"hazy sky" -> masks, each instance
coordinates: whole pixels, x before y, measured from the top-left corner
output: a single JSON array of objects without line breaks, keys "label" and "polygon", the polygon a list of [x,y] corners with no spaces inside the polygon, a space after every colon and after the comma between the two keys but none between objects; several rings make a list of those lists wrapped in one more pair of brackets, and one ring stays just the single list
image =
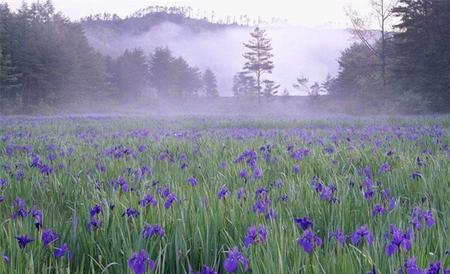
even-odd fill
[{"label": "hazy sky", "polygon": [[[145,7],[152,5],[179,6],[191,6],[194,11],[198,9],[209,12],[214,10],[218,16],[237,16],[245,14],[254,17],[260,16],[265,19],[270,19],[276,17],[287,19],[290,24],[314,27],[328,27],[339,28],[349,26],[345,17],[344,8],[350,5],[363,13],[369,12],[369,0],[150,0],[52,0],[58,11],[62,11],[66,15],[73,19],[78,19],[88,15],[106,12],[109,13],[115,13],[121,16],[125,16]],[[23,0],[0,0],[0,2],[9,4],[13,8],[19,8]],[[24,2],[35,2],[32,0],[27,0]]]}]

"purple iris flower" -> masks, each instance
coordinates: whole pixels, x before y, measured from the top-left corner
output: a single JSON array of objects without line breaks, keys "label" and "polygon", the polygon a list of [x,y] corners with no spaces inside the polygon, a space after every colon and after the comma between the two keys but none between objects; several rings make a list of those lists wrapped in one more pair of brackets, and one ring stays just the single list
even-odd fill
[{"label": "purple iris flower", "polygon": [[383,216],[385,213],[385,208],[380,204],[376,204],[373,209],[372,212],[372,217],[377,217],[375,216],[379,215]]},{"label": "purple iris flower", "polygon": [[124,192],[128,192],[129,188],[128,182],[126,181],[124,177],[120,176],[118,179],[117,183],[120,188],[121,191]]},{"label": "purple iris flower", "polygon": [[261,198],[256,200],[253,206],[253,210],[256,214],[260,215],[264,215],[268,213],[271,208],[272,202],[270,198],[266,197],[267,198]]},{"label": "purple iris flower", "polygon": [[0,189],[6,186],[7,185],[7,181],[5,179],[1,178],[0,179]]},{"label": "purple iris flower", "polygon": [[36,168],[40,168],[42,165],[42,163],[39,156],[38,155],[34,155],[33,154],[32,159],[31,167]]},{"label": "purple iris flower", "polygon": [[227,257],[224,262],[224,269],[229,273],[236,273],[239,267],[239,263],[241,263],[245,272],[248,269],[249,263],[248,259],[239,251],[238,247],[233,247],[232,249],[228,250],[227,255]]},{"label": "purple iris flower", "polygon": [[419,230],[422,228],[422,224],[425,220],[426,225],[430,228],[434,225],[436,221],[435,220],[432,211],[429,209],[424,211],[418,206],[413,209],[413,211],[410,217],[410,222],[414,227],[415,229]]},{"label": "purple iris flower", "polygon": [[342,246],[344,245],[346,241],[346,237],[344,233],[339,229],[338,229],[334,232],[329,233],[329,237],[330,239],[335,238],[337,242],[340,246]]},{"label": "purple iris flower", "polygon": [[405,273],[402,271],[404,270],[400,270],[399,273],[404,274],[424,274],[424,271],[420,268],[418,266],[415,257],[409,257],[405,262],[403,266],[406,271]]},{"label": "purple iris flower", "polygon": [[150,259],[146,251],[144,250],[139,251],[141,252],[136,252],[132,254],[132,255],[128,261],[128,267],[133,270],[134,274],[143,274],[145,273],[147,269],[147,265],[149,266],[151,271],[153,271],[156,269],[156,265],[154,261]]},{"label": "purple iris flower", "polygon": [[250,226],[247,230],[247,233],[243,241],[243,245],[247,248],[253,244],[257,243],[264,244],[266,243],[266,240],[267,232],[264,226],[260,225],[259,227],[254,226]]},{"label": "purple iris flower", "polygon": [[310,184],[312,189],[316,192],[320,194],[320,199],[334,203],[338,200],[334,197],[334,195],[336,191],[337,190],[335,185],[330,183],[329,185],[325,185],[317,180],[317,178],[314,178]]},{"label": "purple iris flower", "polygon": [[42,165],[40,168],[40,172],[44,175],[48,176],[53,173],[53,168],[47,165]]},{"label": "purple iris flower", "polygon": [[306,230],[305,230],[302,236],[298,240],[298,245],[302,247],[304,251],[308,253],[312,253],[314,249],[314,247],[320,247],[322,244],[322,239],[315,234],[312,230],[308,229]]},{"label": "purple iris flower", "polygon": [[25,203],[22,198],[18,197],[17,197],[13,203],[16,209],[12,216],[13,219],[15,219],[18,217],[24,218],[27,217],[28,213],[27,209],[26,211],[26,207]]},{"label": "purple iris flower", "polygon": [[301,148],[291,153],[291,157],[295,160],[301,160],[308,156],[309,154],[309,150],[305,148]]},{"label": "purple iris flower", "polygon": [[48,229],[49,230],[43,230],[41,238],[42,242],[46,248],[49,244],[50,244],[58,240],[59,239],[59,235],[57,234],[52,230]]},{"label": "purple iris flower", "polygon": [[246,179],[248,177],[248,173],[247,170],[243,169],[241,171],[240,169],[239,176],[241,178]]},{"label": "purple iris flower", "polygon": [[30,238],[30,237],[26,235],[21,235],[23,236],[17,236],[15,237],[18,243],[20,248],[22,249],[26,247],[29,244],[34,241],[34,240]]},{"label": "purple iris flower", "polygon": [[367,177],[372,178],[372,170],[370,166],[366,166],[363,170],[363,172],[366,178]]},{"label": "purple iris flower", "polygon": [[237,198],[239,201],[246,198],[246,192],[245,188],[240,188],[237,192]]},{"label": "purple iris flower", "polygon": [[138,210],[134,208],[127,208],[122,215],[123,216],[125,216],[131,218],[135,218],[139,216],[140,214]]},{"label": "purple iris flower", "polygon": [[165,205],[164,205],[166,209],[169,209],[172,205],[173,203],[177,201],[177,197],[174,193],[170,193],[166,198]]},{"label": "purple iris flower", "polygon": [[444,274],[446,270],[442,269],[440,260],[436,262],[431,262],[427,270],[426,269],[426,274],[439,274],[441,273],[441,269],[443,270]]},{"label": "purple iris flower", "polygon": [[7,255],[5,251],[3,251],[2,256],[4,262],[9,265],[10,263],[10,259]]},{"label": "purple iris flower", "polygon": [[87,229],[90,230],[95,230],[99,229],[102,225],[102,221],[97,219],[98,218],[93,217],[92,216],[90,220],[87,224]]},{"label": "purple iris flower", "polygon": [[301,169],[299,165],[294,165],[292,169],[292,172],[296,174],[300,173]]},{"label": "purple iris flower", "polygon": [[384,163],[381,165],[380,164],[379,171],[381,173],[386,173],[390,171],[391,169],[391,165],[390,167],[389,163],[386,162]]},{"label": "purple iris flower", "polygon": [[140,206],[142,207],[146,207],[150,205],[155,206],[157,205],[157,200],[150,194],[149,194],[144,197],[144,198],[139,201]]},{"label": "purple iris flower", "polygon": [[60,246],[56,248],[55,247],[54,254],[55,258],[60,258],[66,256],[70,260],[72,258],[72,254],[68,247],[69,246],[65,243]]},{"label": "purple iris flower", "polygon": [[43,217],[42,211],[39,209],[35,207],[34,206],[31,210],[31,215],[34,219],[35,223],[35,227],[39,230],[42,225]]},{"label": "purple iris flower", "polygon": [[145,224],[142,233],[142,237],[145,239],[150,239],[155,236],[156,237],[164,237],[165,235],[165,231],[159,224],[153,225]]},{"label": "purple iris flower", "polygon": [[411,175],[412,179],[417,180],[421,178],[422,178],[422,174],[421,173],[416,171],[417,172],[413,172]]},{"label": "purple iris flower", "polygon": [[187,181],[192,187],[193,187],[197,186],[198,182],[198,180],[194,177],[192,176],[188,178]]},{"label": "purple iris flower", "polygon": [[351,237],[351,240],[354,245],[359,245],[361,241],[365,239],[368,245],[372,245],[374,240],[372,233],[369,230],[367,225],[363,225],[357,229],[356,230]]},{"label": "purple iris flower", "polygon": [[392,197],[389,201],[389,209],[392,210],[394,209],[397,203],[396,199]]},{"label": "purple iris flower", "polygon": [[99,214],[103,214],[103,209],[101,205],[97,204],[95,205],[91,208],[90,208],[89,212],[91,217],[94,217]]},{"label": "purple iris flower", "polygon": [[373,183],[370,177],[366,177],[365,180],[365,189],[364,196],[366,200],[372,199],[375,193],[373,189]]},{"label": "purple iris flower", "polygon": [[306,216],[302,218],[294,218],[294,222],[303,230],[312,229],[314,228],[314,226],[313,222],[311,218],[307,216]]},{"label": "purple iris flower", "polygon": [[220,200],[221,200],[227,197],[231,194],[231,192],[224,184],[220,189],[217,195],[219,199]]},{"label": "purple iris flower", "polygon": [[432,211],[429,209],[427,210],[423,213],[423,216],[425,220],[427,226],[431,228],[435,223],[435,221]]},{"label": "purple iris flower", "polygon": [[336,190],[336,188],[333,184],[329,184],[329,185],[323,187],[321,192],[320,195],[321,200],[325,200],[327,201],[334,202],[337,200],[334,198],[334,194]]},{"label": "purple iris flower", "polygon": [[261,168],[257,167],[256,166],[253,170],[253,176],[255,179],[259,179],[262,178],[263,174],[263,170]]},{"label": "purple iris flower", "polygon": [[141,153],[146,152],[144,151],[148,148],[147,147],[145,144],[141,144],[140,146],[139,144],[138,151]]},{"label": "purple iris flower", "polygon": [[394,225],[392,224],[391,223],[388,237],[391,239],[390,243],[386,246],[385,251],[388,256],[392,256],[395,253],[401,249],[403,249],[406,251],[410,251],[411,247],[411,231],[407,230],[405,233]]},{"label": "purple iris flower", "polygon": [[367,274],[377,274],[376,270],[374,265],[373,264],[372,269],[371,271],[366,273]]}]

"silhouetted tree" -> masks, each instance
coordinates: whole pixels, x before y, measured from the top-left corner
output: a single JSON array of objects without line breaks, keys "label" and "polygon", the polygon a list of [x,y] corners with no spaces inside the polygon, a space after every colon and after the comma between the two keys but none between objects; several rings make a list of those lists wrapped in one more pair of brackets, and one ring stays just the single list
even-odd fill
[{"label": "silhouetted tree", "polygon": [[272,73],[274,66],[272,59],[273,56],[271,52],[272,51],[271,40],[267,37],[266,32],[258,27],[257,26],[251,34],[251,39],[248,43],[244,43],[244,45],[248,50],[248,52],[244,53],[244,57],[246,60],[244,67],[244,72],[248,74],[252,74],[255,76],[256,90],[259,104],[262,91],[262,78],[263,74],[268,73]]},{"label": "silhouetted tree", "polygon": [[244,96],[250,96],[255,95],[256,85],[255,78],[251,76],[249,76],[245,73],[243,72],[238,72],[233,78],[233,95],[237,97]]},{"label": "silhouetted tree", "polygon": [[386,49],[388,38],[388,29],[390,29],[389,23],[393,16],[393,9],[397,4],[399,0],[371,0],[370,2],[373,13],[372,13],[379,25],[381,46],[374,46],[378,39],[374,38],[372,29],[370,25],[370,21],[364,19],[354,10],[350,8],[347,10],[347,14],[350,19],[352,26],[351,32],[370,50],[372,54],[378,57],[380,61],[381,73],[383,87],[386,86]]},{"label": "silhouetted tree", "polygon": [[182,57],[174,58],[171,52],[168,48],[157,48],[150,58],[150,77],[152,86],[156,89],[159,97],[164,98],[169,98],[173,100],[179,100],[185,97],[197,95],[202,87],[201,74],[198,68],[190,66]]},{"label": "silhouetted tree", "polygon": [[311,100],[312,102],[316,102],[319,98],[322,92],[321,87],[317,82],[314,82],[310,87],[309,82],[309,80],[305,77],[301,77],[297,79],[297,83],[296,83],[292,86],[297,89],[306,93]]},{"label": "silhouetted tree", "polygon": [[422,98],[419,103],[425,100],[429,100],[431,108],[436,111],[450,112],[450,1],[432,0],[400,0],[400,4],[393,10],[395,16],[400,19],[400,23],[395,26],[397,31],[394,34],[395,56],[395,63],[393,67],[393,72],[396,76],[395,83],[405,94],[400,95],[404,99],[406,94],[419,94]]},{"label": "silhouetted tree", "polygon": [[9,94],[8,92],[20,86],[19,82],[19,78],[20,74],[16,72],[16,68],[13,65],[11,60],[9,56],[3,54],[2,48],[0,43],[0,97],[5,98],[10,98],[12,94]]},{"label": "silhouetted tree", "polygon": [[217,81],[215,74],[209,68],[205,70],[205,71],[202,78],[203,83],[203,87],[204,93],[207,97],[214,98],[219,96]]},{"label": "silhouetted tree", "polygon": [[175,59],[172,55],[171,51],[167,48],[156,48],[154,52],[150,58],[150,79],[152,86],[156,89],[158,97],[163,97],[167,95],[166,93],[170,91],[172,84],[173,86],[172,77],[172,65]]},{"label": "silhouetted tree", "polygon": [[133,51],[126,50],[123,55],[116,60],[112,62],[110,69],[113,76],[112,80],[119,92],[119,97],[121,101],[127,101],[136,100],[145,93],[147,93],[150,87],[149,80],[149,70],[144,53],[141,49],[136,49]]}]

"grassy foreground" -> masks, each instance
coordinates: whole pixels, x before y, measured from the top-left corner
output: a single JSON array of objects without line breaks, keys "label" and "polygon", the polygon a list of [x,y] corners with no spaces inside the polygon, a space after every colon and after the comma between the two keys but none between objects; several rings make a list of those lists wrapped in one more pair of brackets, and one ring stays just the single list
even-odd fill
[{"label": "grassy foreground", "polygon": [[[304,121],[292,119],[204,118],[165,119],[89,117],[80,118],[1,118],[0,123],[0,250],[3,255],[0,265],[0,273],[132,273],[139,258],[129,262],[134,253],[144,250],[150,259],[143,260],[148,273],[186,273],[198,271],[207,273],[205,265],[220,273],[233,272],[237,263],[237,273],[390,273],[428,270],[440,263],[439,274],[450,267],[450,127],[450,117],[350,120],[349,119]],[[241,256],[227,252],[237,246]]]}]

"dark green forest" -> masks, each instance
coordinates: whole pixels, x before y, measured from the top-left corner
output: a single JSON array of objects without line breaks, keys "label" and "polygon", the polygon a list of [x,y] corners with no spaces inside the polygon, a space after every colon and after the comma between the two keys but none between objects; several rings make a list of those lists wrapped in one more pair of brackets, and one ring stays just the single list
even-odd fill
[{"label": "dark green forest", "polygon": [[[219,96],[215,72],[209,69],[204,72],[188,62],[181,56],[175,56],[169,48],[156,48],[151,54],[138,49],[124,51],[121,56],[111,57],[96,51],[89,43],[83,31],[83,25],[103,24],[111,26],[117,31],[144,31],[153,25],[169,18],[181,24],[190,24],[194,29],[207,28],[225,28],[227,24],[210,23],[206,20],[188,18],[189,9],[178,12],[163,10],[152,10],[143,22],[142,15],[121,19],[114,15],[92,16],[77,22],[72,21],[57,11],[49,1],[44,3],[24,4],[18,11],[13,11],[5,4],[0,4],[0,114],[27,114],[57,112],[57,110],[82,105],[95,111],[99,105],[124,105],[139,101],[146,102],[195,100],[195,98],[214,98],[215,102]],[[444,113],[450,111],[450,0],[401,0],[390,12],[398,21],[384,38],[376,38],[372,48],[359,41],[343,51],[339,61],[339,73],[319,86],[326,92],[312,101],[318,109],[326,110],[330,105],[344,113],[358,114],[391,113],[413,114],[418,113]],[[261,87],[254,77],[237,73],[234,82],[234,96],[254,96]],[[269,86],[264,94],[276,97],[273,91],[277,83],[266,81]]]},{"label": "dark green forest", "polygon": [[[450,1],[444,0],[400,0],[398,5],[391,10],[400,23],[394,25],[394,30],[386,40],[385,56],[386,60],[385,71],[385,81],[383,81],[383,72],[381,58],[362,43],[356,43],[344,51],[339,60],[340,71],[336,78],[331,81],[330,93],[335,99],[350,98],[356,99],[364,108],[369,104],[373,111],[379,110],[396,111],[403,113],[450,112]],[[380,40],[374,45],[376,53],[382,45]]]}]

